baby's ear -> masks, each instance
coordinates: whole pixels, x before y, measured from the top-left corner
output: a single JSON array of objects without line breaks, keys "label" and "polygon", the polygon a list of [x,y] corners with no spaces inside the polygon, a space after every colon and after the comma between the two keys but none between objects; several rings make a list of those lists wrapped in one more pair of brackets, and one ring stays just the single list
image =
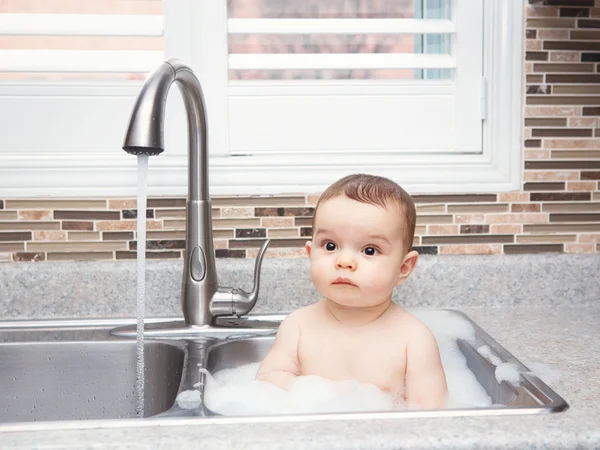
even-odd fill
[{"label": "baby's ear", "polygon": [[412,250],[404,257],[398,276],[396,286],[400,286],[408,277],[411,273],[415,267],[417,263],[419,255],[417,251]]},{"label": "baby's ear", "polygon": [[310,240],[305,243],[305,248],[308,256],[310,259],[312,247],[312,240],[311,242]]}]

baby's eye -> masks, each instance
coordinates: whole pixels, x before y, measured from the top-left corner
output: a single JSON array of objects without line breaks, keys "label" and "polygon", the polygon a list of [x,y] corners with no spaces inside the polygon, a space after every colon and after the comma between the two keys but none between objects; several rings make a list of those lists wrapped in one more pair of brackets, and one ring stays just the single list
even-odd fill
[{"label": "baby's eye", "polygon": [[325,243],[324,248],[328,251],[332,251],[336,250],[336,244],[330,241]]},{"label": "baby's eye", "polygon": [[368,256],[373,256],[380,252],[374,247],[367,247],[363,249],[364,254]]}]

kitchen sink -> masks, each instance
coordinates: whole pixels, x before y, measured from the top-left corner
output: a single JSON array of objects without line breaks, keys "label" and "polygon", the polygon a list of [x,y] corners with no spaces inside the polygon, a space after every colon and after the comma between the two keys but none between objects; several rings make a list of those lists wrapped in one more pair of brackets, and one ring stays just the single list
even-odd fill
[{"label": "kitchen sink", "polygon": [[[110,419],[135,418],[137,399],[135,386],[136,378],[136,341],[113,339],[109,334],[109,328],[84,327],[71,325],[61,327],[26,327],[0,328],[0,371],[0,423],[43,421],[52,420]],[[147,340],[144,344],[145,358],[145,416],[154,416],[170,408],[176,398],[184,367],[185,351],[172,343]]]}]

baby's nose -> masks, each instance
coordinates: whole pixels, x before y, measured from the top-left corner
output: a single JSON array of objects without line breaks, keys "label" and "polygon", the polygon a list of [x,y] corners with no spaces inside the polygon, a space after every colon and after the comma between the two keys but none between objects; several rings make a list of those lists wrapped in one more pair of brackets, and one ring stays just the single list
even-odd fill
[{"label": "baby's nose", "polygon": [[342,256],[336,260],[336,268],[338,269],[355,270],[356,268],[356,262],[353,258],[346,256]]}]

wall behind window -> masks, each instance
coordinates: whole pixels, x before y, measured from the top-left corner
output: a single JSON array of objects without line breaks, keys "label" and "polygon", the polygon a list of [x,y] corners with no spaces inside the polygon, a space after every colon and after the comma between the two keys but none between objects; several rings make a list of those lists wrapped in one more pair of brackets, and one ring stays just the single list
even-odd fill
[{"label": "wall behind window", "polygon": [[[565,0],[563,6],[546,6],[536,1],[527,7],[525,67],[525,116],[523,131],[523,186],[518,192],[491,194],[416,195],[418,218],[414,245],[424,254],[504,254],[550,252],[587,253],[600,252],[600,85],[600,1],[588,0],[577,2],[585,6],[573,7]],[[135,258],[135,198],[65,199],[16,199],[0,198],[0,261],[110,260]],[[319,192],[310,192],[287,196],[213,197],[213,221],[217,257],[254,257],[263,238],[272,238],[270,257],[300,257],[304,255],[303,244],[311,235],[311,219]],[[185,216],[185,198],[154,198],[148,201],[148,257],[155,259],[181,258],[184,246]]]}]

